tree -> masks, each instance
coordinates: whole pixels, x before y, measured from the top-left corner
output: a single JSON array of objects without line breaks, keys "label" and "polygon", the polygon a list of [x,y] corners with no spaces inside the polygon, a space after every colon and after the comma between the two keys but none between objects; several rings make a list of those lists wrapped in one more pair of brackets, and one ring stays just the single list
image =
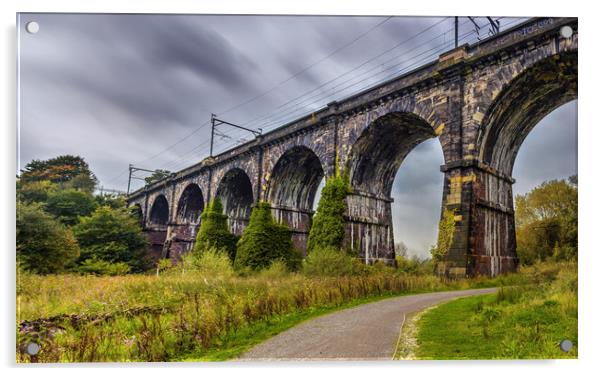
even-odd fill
[{"label": "tree", "polygon": [[229,256],[233,262],[236,255],[236,244],[239,238],[230,232],[227,223],[228,216],[223,213],[223,207],[219,198],[215,198],[206,206],[201,215],[201,224],[197,236],[194,251],[201,252],[213,248],[224,250]]},{"label": "tree", "polygon": [[167,170],[155,170],[152,175],[149,176],[144,179],[146,185],[150,185],[154,183],[170,176],[171,172]]},{"label": "tree", "polygon": [[309,254],[315,249],[324,249],[330,247],[340,248],[345,234],[345,223],[344,216],[346,209],[345,199],[349,192],[349,187],[347,173],[342,176],[338,175],[328,178],[322,192],[316,213],[313,219],[313,223],[309,233],[307,250]]},{"label": "tree", "polygon": [[515,217],[517,241],[517,252],[521,263],[527,264],[553,257],[557,259],[573,259],[577,258],[578,199],[577,176],[573,176],[565,180],[554,180],[545,182],[524,195],[517,195],[515,202]]},{"label": "tree", "polygon": [[57,190],[57,185],[53,183],[48,180],[25,182],[18,180],[16,189],[17,195],[17,200],[26,203],[32,203],[36,202],[40,203],[44,203],[47,201],[50,194]]},{"label": "tree", "polygon": [[104,193],[95,196],[95,200],[98,206],[109,206],[113,209],[125,208],[127,206],[126,199],[124,194],[112,194]]},{"label": "tree", "polygon": [[395,256],[404,257],[404,258],[408,256],[408,248],[404,242],[402,241],[398,242],[400,243],[395,243],[394,248]]},{"label": "tree", "polygon": [[78,223],[80,217],[89,215],[96,209],[97,205],[93,196],[85,192],[72,189],[67,189],[63,190],[58,190],[49,194],[46,204],[46,210],[51,214],[58,218],[61,222],[67,225],[74,225]]},{"label": "tree", "polygon": [[237,245],[237,251],[234,266],[238,269],[242,269],[246,267],[256,270],[268,267],[276,260],[282,260],[290,270],[296,270],[300,265],[300,254],[293,247],[291,236],[291,232],[289,228],[276,222],[271,214],[271,208],[267,202],[259,202],[253,209],[250,218],[249,224],[245,230]]},{"label": "tree", "polygon": [[25,168],[21,171],[20,180],[25,183],[45,180],[62,185],[72,180],[71,184],[66,184],[65,188],[72,188],[92,193],[97,183],[97,178],[90,170],[88,164],[81,156],[64,155],[46,160],[33,160],[25,166]]},{"label": "tree", "polygon": [[139,272],[147,270],[152,266],[146,251],[148,242],[138,222],[127,209],[113,209],[108,206],[101,206],[95,210],[91,216],[80,218],[80,222],[72,228],[81,249],[81,254],[76,263],[81,264],[88,259],[102,260],[111,263],[124,263],[130,266],[132,272]]},{"label": "tree", "polygon": [[40,204],[27,204],[17,203],[16,246],[18,262],[25,270],[40,274],[58,273],[64,270],[66,265],[76,259],[79,255],[78,244],[71,231],[65,227],[49,214],[45,212]]}]

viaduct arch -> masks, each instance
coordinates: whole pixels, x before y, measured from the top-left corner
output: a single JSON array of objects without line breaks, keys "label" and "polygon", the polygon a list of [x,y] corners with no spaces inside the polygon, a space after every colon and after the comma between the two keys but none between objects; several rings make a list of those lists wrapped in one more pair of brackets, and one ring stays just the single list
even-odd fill
[{"label": "viaduct arch", "polygon": [[[240,234],[246,225],[252,205],[260,200],[269,201],[276,218],[291,227],[296,248],[303,250],[311,223],[313,198],[321,179],[348,168],[352,192],[347,199],[345,244],[357,252],[357,256],[366,261],[380,260],[391,262],[394,254],[391,208],[391,187],[396,173],[407,154],[419,143],[437,136],[442,148],[445,162],[441,168],[444,178],[441,210],[453,210],[455,223],[452,245],[444,261],[438,265],[438,273],[454,276],[482,274],[495,275],[514,270],[517,265],[512,189],[512,167],[521,143],[541,118],[562,104],[577,98],[577,72],[578,26],[576,18],[536,18],[472,45],[464,45],[440,55],[438,59],[417,69],[337,102],[333,102],[311,115],[303,117],[214,157],[208,158],[165,179],[132,193],[128,199],[129,204],[141,206],[146,229],[160,241],[160,236],[153,233],[165,233],[163,247],[171,257],[184,251],[174,246],[173,239],[182,238],[183,229],[198,226],[196,214],[206,201],[218,197],[222,199],[233,232]],[[560,28],[570,26],[574,32],[568,38],[560,35]],[[196,187],[188,191],[197,202],[183,195],[193,182]]]}]

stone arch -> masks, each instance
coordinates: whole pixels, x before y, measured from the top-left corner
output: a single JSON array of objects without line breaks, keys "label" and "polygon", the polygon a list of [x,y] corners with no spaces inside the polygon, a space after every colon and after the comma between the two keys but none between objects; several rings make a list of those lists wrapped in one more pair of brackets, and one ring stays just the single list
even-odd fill
[{"label": "stone arch", "polygon": [[266,196],[269,202],[273,205],[280,207],[294,208],[308,211],[312,209],[313,201],[319,184],[325,174],[322,164],[318,156],[309,148],[305,146],[295,146],[282,154],[276,163],[270,175],[270,179]]},{"label": "stone arch", "polygon": [[248,223],[252,206],[254,202],[253,189],[251,181],[249,177],[245,171],[239,168],[233,168],[224,174],[218,185],[215,197],[219,197],[222,202],[225,213],[228,217],[229,224],[232,232],[240,235]]},{"label": "stone arch", "polygon": [[204,207],[204,197],[201,188],[195,183],[189,183],[180,196],[177,207],[176,220],[179,223],[198,224],[200,220],[200,216]]},{"label": "stone arch", "polygon": [[306,146],[296,145],[282,153],[272,169],[269,182],[265,196],[272,206],[272,212],[277,221],[286,225],[292,230],[292,238],[294,246],[303,253],[305,253],[309,231],[311,227],[313,212],[313,205],[317,190],[326,173],[319,157],[313,150]]},{"label": "stone arch", "polygon": [[577,98],[577,51],[563,53],[549,57],[525,69],[518,75],[506,84],[489,107],[479,131],[479,135],[477,140],[479,160],[507,176],[511,176],[516,156],[523,142],[532,129],[548,114],[562,105]]},{"label": "stone arch", "polygon": [[517,154],[523,142],[534,127],[547,115],[555,109],[568,102],[577,98],[577,53],[570,51],[547,57],[525,68],[505,84],[489,106],[481,124],[476,142],[478,163],[483,166],[477,168],[472,189],[472,197],[471,222],[467,269],[468,274],[483,274],[494,275],[515,270],[518,264],[516,245],[512,172]]},{"label": "stone arch", "polygon": [[169,207],[168,202],[166,198],[163,194],[159,194],[155,199],[151,208],[149,219],[150,224],[153,225],[166,226],[169,221]]},{"label": "stone arch", "polygon": [[438,137],[430,122],[412,112],[393,111],[379,116],[364,129],[352,146],[347,163],[352,193],[347,196],[347,246],[354,250],[368,263],[378,259],[394,264],[394,242],[391,203],[392,205],[391,193],[395,177],[405,157],[419,144],[428,139]]},{"label": "stone arch", "polygon": [[144,213],[142,208],[142,204],[136,203],[130,206],[130,208],[131,212],[138,221],[138,222],[143,228],[145,222]]},{"label": "stone arch", "polygon": [[417,115],[407,112],[391,112],[376,119],[367,127],[363,131],[352,146],[347,165],[349,171],[351,186],[356,190],[383,198],[389,198],[395,176],[404,159],[415,146],[428,139],[436,137],[436,133],[428,122]]}]

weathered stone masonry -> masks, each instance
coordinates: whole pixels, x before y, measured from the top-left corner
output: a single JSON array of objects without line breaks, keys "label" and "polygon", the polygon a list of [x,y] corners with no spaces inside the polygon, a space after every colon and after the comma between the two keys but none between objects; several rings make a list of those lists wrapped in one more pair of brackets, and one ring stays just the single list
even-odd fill
[{"label": "weathered stone masonry", "polygon": [[[439,271],[451,275],[497,274],[514,270],[517,264],[512,191],[512,167],[521,144],[532,128],[547,114],[566,102],[577,98],[577,18],[537,18],[474,45],[465,45],[441,55],[438,60],[341,101],[331,103],[315,114],[294,121],[238,147],[203,161],[130,195],[129,205],[139,205],[155,256],[175,259],[192,248],[204,205],[215,196],[222,198],[232,232],[240,234],[246,225],[252,205],[260,199],[270,202],[275,218],[292,228],[295,247],[304,252],[313,213],[312,204],[321,178],[335,174],[337,160],[339,170],[349,169],[352,191],[347,200],[347,232],[345,243],[367,262],[379,259],[392,262],[394,253],[391,207],[391,191],[394,178],[405,157],[418,143],[437,136],[443,149],[445,163],[440,170],[445,174],[441,209],[453,210],[456,223],[453,244]],[[570,38],[560,37],[559,29],[567,24],[575,31]]]}]

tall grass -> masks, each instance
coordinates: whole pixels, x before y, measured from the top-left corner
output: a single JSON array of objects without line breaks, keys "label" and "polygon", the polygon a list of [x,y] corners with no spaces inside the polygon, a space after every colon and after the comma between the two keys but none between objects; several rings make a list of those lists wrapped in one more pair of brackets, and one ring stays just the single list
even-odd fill
[{"label": "tall grass", "polygon": [[[292,313],[324,307],[334,307],[367,297],[474,287],[523,283],[539,278],[541,273],[510,275],[495,279],[479,278],[472,280],[447,281],[431,275],[410,275],[382,266],[360,276],[312,277],[286,272],[284,266],[276,263],[266,270],[243,277],[235,274],[219,253],[204,253],[203,259],[185,259],[181,266],[168,269],[157,276],[136,275],[105,277],[68,275],[46,276],[20,274],[17,289],[18,308],[17,325],[17,360],[21,362],[163,361],[179,359],[188,353],[196,353],[211,348],[219,347],[224,338],[251,325]],[[30,340],[42,344],[42,351],[33,359],[21,350]]]}]

